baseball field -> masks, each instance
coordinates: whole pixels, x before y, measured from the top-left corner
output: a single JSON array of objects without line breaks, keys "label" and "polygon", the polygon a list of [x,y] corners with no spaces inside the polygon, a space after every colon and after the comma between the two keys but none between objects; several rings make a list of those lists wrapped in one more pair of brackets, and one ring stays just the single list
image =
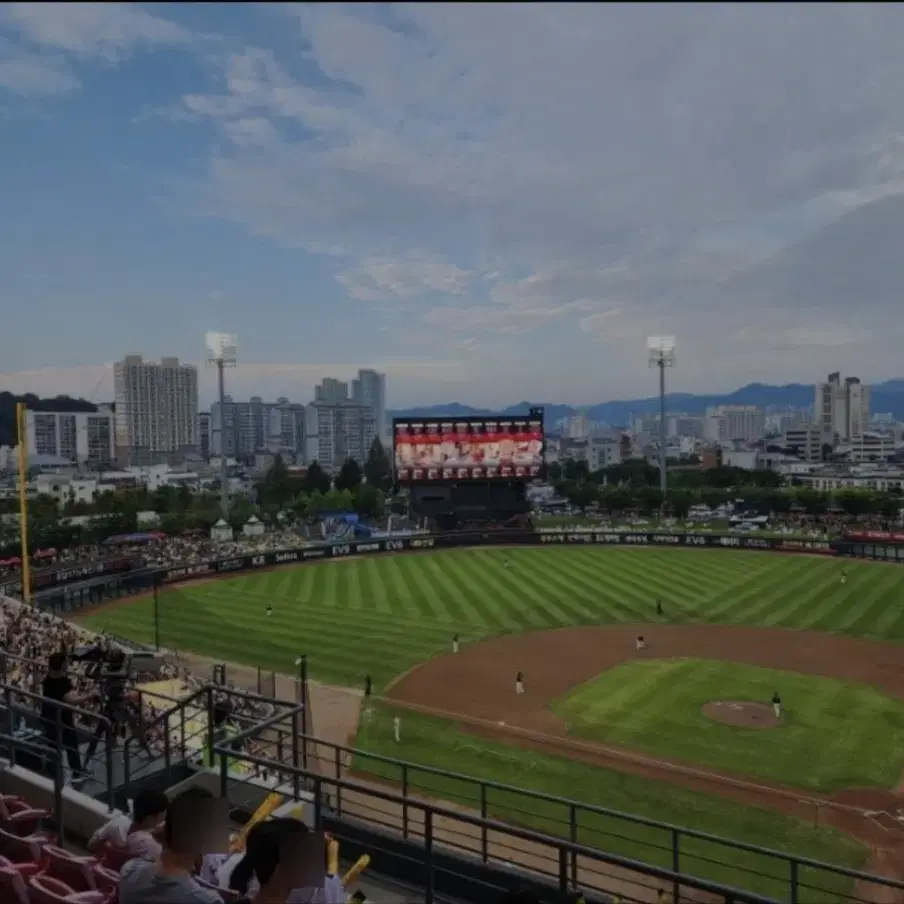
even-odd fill
[{"label": "baseball field", "polygon": [[[375,753],[542,791],[840,865],[875,868],[878,855],[904,842],[897,815],[904,754],[904,567],[742,551],[571,547],[470,549],[341,560],[195,582],[159,594],[159,636],[164,646],[292,674],[298,653],[306,652],[313,679],[359,689],[369,673],[379,698],[357,732],[357,746]],[[752,851],[719,858],[700,856],[690,871],[771,894],[783,892],[787,877]],[[614,825],[602,817],[582,828],[582,840],[625,855],[669,864],[670,852],[653,827]],[[154,636],[152,601],[148,598],[110,603],[79,619],[85,626],[151,642]],[[492,815],[562,834],[560,821],[540,805],[516,814],[514,801],[501,793],[490,804]],[[420,787],[432,796],[472,804],[475,785],[423,774]],[[359,757],[356,769],[395,779],[390,767]],[[823,877],[821,902],[850,889]],[[392,718],[402,715],[402,742],[392,738]],[[525,693],[515,694],[515,674],[524,672]],[[453,635],[460,637],[460,653],[450,652]],[[771,705],[776,692],[782,701],[778,717]]]}]

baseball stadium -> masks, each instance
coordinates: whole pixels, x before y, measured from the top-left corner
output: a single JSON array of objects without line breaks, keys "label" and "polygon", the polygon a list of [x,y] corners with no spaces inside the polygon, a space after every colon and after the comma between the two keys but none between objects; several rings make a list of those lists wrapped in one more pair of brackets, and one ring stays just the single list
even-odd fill
[{"label": "baseball stadium", "polygon": [[[83,610],[76,620],[88,628],[181,652],[195,668],[211,662],[268,670],[290,683],[303,653],[310,671],[312,731],[342,775],[497,821],[561,837],[625,858],[782,901],[900,901],[904,833],[899,816],[904,765],[903,568],[813,551],[793,554],[740,548],[682,548],[656,544],[654,535],[620,535],[618,545],[597,535],[503,533],[460,536],[463,548],[441,549],[437,538],[409,545],[373,543],[343,546],[326,561],[280,565],[222,577],[197,575]],[[575,885],[651,903],[672,886],[613,868],[597,878],[571,864]],[[501,859],[529,866],[526,844]],[[730,900],[682,890],[676,900]]]}]

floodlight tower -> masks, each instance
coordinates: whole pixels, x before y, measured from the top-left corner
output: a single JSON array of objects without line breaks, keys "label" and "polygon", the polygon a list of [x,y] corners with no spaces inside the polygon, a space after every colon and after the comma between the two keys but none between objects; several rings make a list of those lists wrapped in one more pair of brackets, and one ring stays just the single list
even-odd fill
[{"label": "floodlight tower", "polygon": [[659,371],[660,415],[660,486],[664,506],[667,489],[667,454],[666,450],[667,438],[666,409],[665,395],[666,391],[665,374],[666,368],[676,366],[676,339],[672,336],[654,336],[647,339],[648,361],[650,367],[657,367]]},{"label": "floodlight tower", "polygon": [[206,333],[207,362],[217,368],[218,384],[220,452],[221,510],[222,518],[228,521],[229,507],[228,475],[225,436],[225,369],[235,367],[237,362],[237,336],[230,334],[210,331]]}]

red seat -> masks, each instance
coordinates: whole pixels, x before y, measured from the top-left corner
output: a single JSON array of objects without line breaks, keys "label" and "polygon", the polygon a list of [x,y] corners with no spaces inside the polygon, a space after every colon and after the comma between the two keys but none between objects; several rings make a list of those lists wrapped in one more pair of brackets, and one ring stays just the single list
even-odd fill
[{"label": "red seat", "polygon": [[95,868],[100,865],[94,857],[75,855],[55,845],[45,843],[43,847],[45,870],[45,874],[66,884],[75,892],[98,890],[95,875]]},{"label": "red seat", "polygon": [[118,874],[126,863],[135,858],[126,848],[107,842],[103,850],[101,858],[102,865]]},{"label": "red seat", "polygon": [[8,819],[15,813],[25,809],[31,809],[30,805],[21,797],[13,795],[0,794],[0,819]]},{"label": "red seat", "polygon": [[45,820],[52,816],[51,811],[33,808],[25,808],[11,814],[9,818],[0,817],[0,827],[9,832],[21,836],[31,835],[39,832]]},{"label": "red seat", "polygon": [[14,904],[30,904],[25,879],[20,872],[11,865],[0,864],[0,900]]},{"label": "red seat", "polygon": [[29,880],[28,889],[30,904],[109,904],[103,893],[97,891],[77,892],[64,882],[47,875],[39,875]]},{"label": "red seat", "polygon": [[41,864],[43,859],[42,845],[46,844],[48,839],[43,835],[18,836],[0,828],[0,855],[17,864]]},{"label": "red seat", "polygon": [[120,879],[118,872],[112,870],[97,864],[94,868],[94,878],[96,888],[104,894],[108,900],[114,900],[118,898]]}]

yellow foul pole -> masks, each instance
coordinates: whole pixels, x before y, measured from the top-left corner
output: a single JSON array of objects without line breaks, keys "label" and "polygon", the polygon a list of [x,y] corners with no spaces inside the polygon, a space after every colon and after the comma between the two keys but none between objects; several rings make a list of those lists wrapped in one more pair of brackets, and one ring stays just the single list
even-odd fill
[{"label": "yellow foul pole", "polygon": [[19,459],[18,463],[19,487],[19,524],[21,543],[21,570],[23,599],[27,603],[31,603],[31,582],[28,538],[27,501],[28,459],[27,426],[27,409],[25,403],[20,402],[16,405]]}]

